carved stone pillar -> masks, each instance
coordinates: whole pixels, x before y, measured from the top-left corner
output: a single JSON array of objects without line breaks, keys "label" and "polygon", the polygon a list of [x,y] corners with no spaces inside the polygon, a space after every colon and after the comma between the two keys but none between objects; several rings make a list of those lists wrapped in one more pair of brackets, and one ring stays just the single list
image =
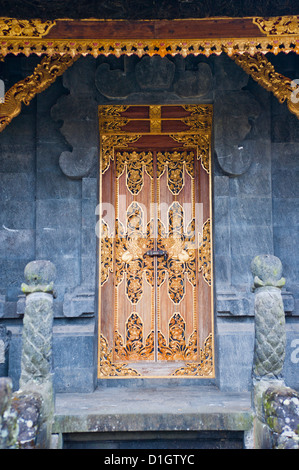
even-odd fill
[{"label": "carved stone pillar", "polygon": [[253,448],[276,448],[275,431],[271,418],[281,411],[276,409],[271,411],[270,420],[268,414],[268,407],[269,395],[273,389],[282,393],[286,390],[282,374],[285,355],[286,336],[285,325],[285,316],[281,292],[281,288],[285,285],[285,280],[282,276],[282,263],[277,257],[270,255],[259,255],[252,260],[251,269],[254,279],[253,290],[255,294],[254,310],[255,316],[255,339],[253,365],[253,379],[252,400],[255,413],[253,429]]},{"label": "carved stone pillar", "polygon": [[251,268],[254,279],[254,284],[253,289],[255,293],[255,342],[254,353],[253,374],[254,378],[276,379],[281,378],[285,355],[286,336],[285,325],[285,316],[281,292],[281,288],[285,285],[285,280],[282,276],[282,266],[281,262],[277,257],[270,255],[261,255],[254,258],[251,265]]},{"label": "carved stone pillar", "polygon": [[41,425],[43,437],[43,443],[42,447],[48,447],[50,440],[52,423],[54,408],[54,399],[52,375],[52,341],[54,280],[56,271],[55,267],[51,262],[39,260],[28,263],[24,271],[26,283],[22,284],[22,290],[26,295],[26,305],[23,323],[21,369],[21,374],[19,388],[19,393],[28,392],[39,393],[43,399],[42,411],[43,422]]}]

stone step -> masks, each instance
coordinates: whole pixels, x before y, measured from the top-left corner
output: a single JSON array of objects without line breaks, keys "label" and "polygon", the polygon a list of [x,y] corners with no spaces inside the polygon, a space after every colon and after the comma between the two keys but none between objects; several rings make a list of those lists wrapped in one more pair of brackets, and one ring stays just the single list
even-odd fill
[{"label": "stone step", "polygon": [[[170,445],[179,446],[192,441],[193,445],[220,446],[228,445],[239,446],[245,435],[251,429],[253,417],[250,392],[236,393],[224,393],[214,387],[206,386],[179,387],[175,388],[165,387],[130,388],[123,387],[105,387],[96,389],[94,393],[84,394],[77,393],[56,394],[56,400],[53,433],[62,434],[66,445],[71,448],[89,446],[103,446],[108,445],[117,448],[130,448],[135,445],[162,445]],[[130,447],[118,447],[126,445]]]}]

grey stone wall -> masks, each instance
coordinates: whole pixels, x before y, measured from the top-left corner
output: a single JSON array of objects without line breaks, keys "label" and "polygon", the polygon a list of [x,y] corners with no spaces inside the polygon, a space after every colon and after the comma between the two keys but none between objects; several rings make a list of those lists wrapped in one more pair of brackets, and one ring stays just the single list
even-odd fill
[{"label": "grey stone wall", "polygon": [[[223,55],[219,57],[155,58],[121,57],[81,58],[47,90],[36,97],[0,135],[0,263],[0,319],[12,332],[9,372],[17,389],[20,365],[22,318],[26,302],[20,290],[25,264],[34,259],[49,259],[57,268],[53,352],[55,375],[54,382],[57,391],[92,391],[96,383],[96,276],[97,263],[95,227],[98,196],[97,170],[98,166],[98,137],[97,104],[137,104],[214,103],[213,198],[214,236],[217,384],[224,390],[246,390],[250,388],[254,338],[250,263],[254,256],[263,253],[275,254],[281,259],[287,281],[282,295],[287,316],[287,344],[285,373],[291,387],[299,387],[298,258],[298,157],[299,121],[269,93],[252,81],[231,59]],[[38,59],[8,58],[1,75],[11,84],[29,73]],[[274,59],[283,73],[299,77],[296,63],[290,55]]]},{"label": "grey stone wall", "polygon": [[[286,319],[287,339],[285,365],[286,384],[298,390],[299,354],[299,330],[298,326],[299,304],[299,291],[298,287],[299,269],[298,265],[299,225],[299,152],[298,148],[299,138],[299,121],[293,114],[289,113],[285,104],[281,105],[273,98],[271,104],[272,115],[271,130],[272,165],[271,169],[273,204],[273,233],[274,253],[282,261],[284,268],[284,275],[287,280],[286,288],[283,292],[283,296],[287,315]],[[272,62],[278,71],[293,79],[299,78],[299,60],[294,54],[288,56],[271,57]]]}]

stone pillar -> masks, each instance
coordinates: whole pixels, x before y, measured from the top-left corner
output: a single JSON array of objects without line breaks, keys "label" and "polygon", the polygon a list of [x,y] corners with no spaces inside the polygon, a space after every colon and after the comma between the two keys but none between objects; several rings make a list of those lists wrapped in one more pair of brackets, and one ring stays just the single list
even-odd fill
[{"label": "stone pillar", "polygon": [[264,398],[269,387],[276,386],[283,386],[282,371],[284,362],[286,337],[285,326],[285,317],[281,293],[281,288],[285,285],[285,280],[282,276],[282,265],[280,260],[276,257],[272,255],[259,255],[254,258],[251,264],[251,269],[254,280],[253,288],[252,289],[255,294],[254,310],[255,318],[255,337],[253,367],[252,371],[253,379],[252,401],[255,414],[253,433],[253,448],[272,448],[272,434],[265,418]]},{"label": "stone pillar", "polygon": [[286,336],[285,325],[285,316],[281,292],[281,288],[285,285],[285,280],[282,276],[282,266],[281,261],[277,257],[270,255],[262,255],[254,258],[251,265],[251,268],[254,279],[253,291],[255,292],[255,343],[254,352],[253,375],[254,379],[277,379],[281,378],[285,355]]},{"label": "stone pillar", "polygon": [[24,272],[26,283],[22,284],[22,290],[26,295],[26,305],[23,323],[21,369],[21,373],[19,387],[19,394],[27,392],[40,394],[43,400],[42,409],[42,422],[40,428],[40,437],[42,441],[38,446],[47,448],[50,444],[51,432],[54,410],[54,399],[52,369],[52,339],[54,282],[56,271],[55,266],[49,261],[38,260],[29,263],[26,267]]}]

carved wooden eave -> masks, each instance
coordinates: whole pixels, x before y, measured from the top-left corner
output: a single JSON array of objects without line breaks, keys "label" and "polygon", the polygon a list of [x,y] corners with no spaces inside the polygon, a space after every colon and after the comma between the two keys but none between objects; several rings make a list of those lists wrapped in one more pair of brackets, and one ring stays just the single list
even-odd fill
[{"label": "carved wooden eave", "polygon": [[236,53],[248,52],[252,54],[259,52],[265,54],[269,52],[276,54],[280,52],[299,52],[299,16],[268,18],[221,18],[166,20],[94,20],[90,19],[82,20],[59,19],[52,21],[30,20],[18,20],[10,18],[0,18],[0,54],[4,56],[11,53],[16,55],[22,53],[26,55],[34,54],[41,55],[65,54],[76,55],[108,55],[112,54],[118,56],[135,54],[139,56],[157,54],[161,56],[180,54],[184,56],[191,54],[208,56],[212,54],[220,54],[224,52],[231,56]]},{"label": "carved wooden eave", "polygon": [[289,78],[275,72],[274,68],[264,55],[268,53],[299,53],[299,15],[268,18],[220,18],[165,20],[107,20],[85,19],[79,20],[61,19],[45,21],[36,19],[30,20],[20,20],[12,18],[0,18],[0,57],[4,58],[8,54],[29,56],[33,54],[44,57],[32,75],[14,85],[5,95],[5,102],[0,105],[0,133],[21,110],[22,103],[28,104],[35,95],[45,89],[80,56],[114,55],[118,57],[122,55],[152,56],[181,55],[185,57],[189,54],[196,55],[227,54],[262,86],[268,90],[273,92],[280,102],[287,101],[290,111],[299,118],[299,104],[293,101],[295,86]]}]

